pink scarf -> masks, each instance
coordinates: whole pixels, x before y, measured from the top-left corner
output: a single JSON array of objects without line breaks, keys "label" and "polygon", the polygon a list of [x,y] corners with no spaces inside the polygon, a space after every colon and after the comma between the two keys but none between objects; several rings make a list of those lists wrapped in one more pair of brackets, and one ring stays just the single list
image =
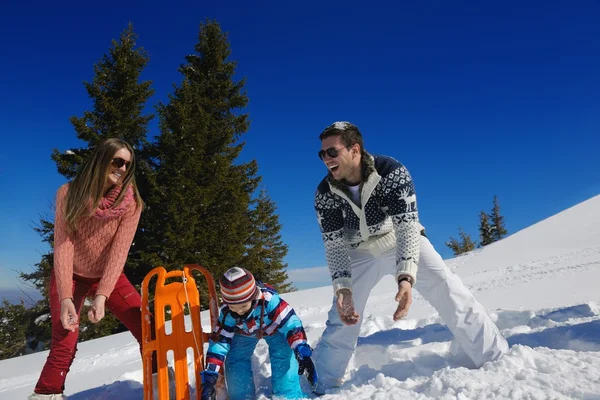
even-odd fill
[{"label": "pink scarf", "polygon": [[133,189],[131,185],[127,187],[125,195],[122,200],[118,205],[114,206],[115,201],[119,195],[122,188],[120,185],[116,185],[102,198],[94,215],[96,218],[105,219],[111,219],[123,216],[134,202]]}]

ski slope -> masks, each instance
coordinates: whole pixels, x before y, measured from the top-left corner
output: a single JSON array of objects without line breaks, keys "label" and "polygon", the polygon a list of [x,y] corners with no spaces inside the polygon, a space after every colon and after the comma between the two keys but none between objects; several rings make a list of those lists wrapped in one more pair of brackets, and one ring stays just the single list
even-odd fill
[{"label": "ski slope", "polygon": [[[471,369],[459,353],[450,351],[452,336],[433,309],[415,292],[413,305],[407,318],[397,322],[392,321],[396,288],[391,277],[380,282],[372,292],[364,315],[357,349],[347,373],[347,381],[342,388],[326,395],[321,399],[473,399],[486,398],[509,399],[600,399],[600,196],[596,196],[489,246],[447,261],[451,269],[458,274],[488,311],[512,347],[501,360],[485,364],[481,369]],[[141,364],[137,344],[129,332],[79,344],[79,349],[66,383],[66,393],[70,400],[97,399],[141,399],[143,394]],[[25,399],[32,391],[48,352],[42,352],[0,362],[0,400]],[[323,332],[333,290],[328,286],[283,295],[304,322],[310,343],[314,346]],[[254,377],[259,399],[270,398],[270,365],[265,343],[260,341],[253,358]],[[208,327],[208,318],[204,314],[203,321]]]}]

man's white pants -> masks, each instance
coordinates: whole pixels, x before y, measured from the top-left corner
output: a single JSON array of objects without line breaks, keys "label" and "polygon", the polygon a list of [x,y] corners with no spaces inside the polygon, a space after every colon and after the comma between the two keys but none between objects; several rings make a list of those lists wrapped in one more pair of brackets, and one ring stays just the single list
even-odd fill
[{"label": "man's white pants", "polygon": [[[427,238],[422,235],[421,240],[419,265],[415,288],[438,312],[446,325],[453,334],[456,342],[478,368],[488,361],[498,360],[508,349],[508,344],[486,312],[483,306],[476,300],[457,275],[451,272]],[[329,313],[325,331],[316,347],[314,356],[319,377],[318,393],[329,387],[339,387],[342,383],[346,369],[355,349],[362,321],[353,326],[346,326],[341,322],[336,307],[335,297]],[[391,249],[375,259],[367,250],[352,250],[350,254],[352,265],[352,288],[355,311],[362,317],[368,297],[372,289],[383,276],[390,274],[394,277],[396,270],[396,249]]]}]

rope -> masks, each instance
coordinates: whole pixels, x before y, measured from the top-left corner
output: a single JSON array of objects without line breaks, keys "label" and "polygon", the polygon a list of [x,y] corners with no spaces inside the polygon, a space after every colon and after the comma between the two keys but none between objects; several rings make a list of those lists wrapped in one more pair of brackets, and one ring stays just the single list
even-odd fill
[{"label": "rope", "polygon": [[191,311],[191,306],[188,295],[187,288],[187,278],[183,269],[182,271],[182,277],[185,295],[186,297],[186,301],[188,305],[190,314],[190,318],[192,322],[192,334],[193,336],[196,349],[196,355],[199,356],[204,353],[200,351],[199,346],[197,340],[194,327],[193,319],[191,315],[192,309]]}]

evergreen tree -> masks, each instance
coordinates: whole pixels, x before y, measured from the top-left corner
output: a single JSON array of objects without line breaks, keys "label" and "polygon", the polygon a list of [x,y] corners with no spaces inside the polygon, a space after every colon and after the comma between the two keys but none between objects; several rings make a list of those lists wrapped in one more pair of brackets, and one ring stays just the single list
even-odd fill
[{"label": "evergreen tree", "polygon": [[462,228],[459,228],[459,235],[461,239],[461,247],[462,253],[465,253],[474,250],[476,246],[474,241],[472,240],[470,235],[465,232],[464,232]]},{"label": "evergreen tree", "polygon": [[[27,346],[28,350],[42,350],[48,348],[51,340],[51,327],[50,310],[48,297],[49,295],[48,291],[49,287],[48,283],[53,264],[53,250],[48,253],[43,254],[41,260],[35,265],[36,269],[31,273],[19,272],[19,278],[20,280],[37,289],[42,295],[42,299],[36,302],[34,306],[30,309],[25,311],[29,323],[26,330],[28,338]],[[45,216],[40,218],[40,224],[33,229],[41,236],[43,243],[47,243],[52,250],[54,245],[53,238],[53,223],[48,221],[52,218]]]},{"label": "evergreen tree", "polygon": [[[45,300],[48,298],[48,287],[47,283],[53,266],[53,251],[42,255],[41,261],[35,265],[36,269],[31,273],[20,272],[19,275],[20,280],[37,289]],[[42,242],[46,243],[52,249],[54,245],[53,240],[53,230],[54,226],[52,222],[48,222],[51,218],[48,216],[42,216],[40,219],[40,224],[33,229],[39,234],[42,239]]]},{"label": "evergreen tree", "polygon": [[24,304],[23,300],[18,304],[10,304],[5,298],[0,307],[0,360],[23,355],[27,352],[27,328],[29,324],[30,317],[30,313]]},{"label": "evergreen tree", "polygon": [[497,196],[494,194],[493,204],[493,208],[489,218],[491,222],[492,234],[493,242],[501,239],[507,235],[507,230],[505,227],[504,217],[500,213],[500,209]]},{"label": "evergreen tree", "polygon": [[[143,197],[150,178],[149,165],[144,154],[147,125],[154,115],[143,115],[143,110],[146,102],[153,93],[150,81],[140,81],[140,76],[149,59],[143,48],[136,47],[136,35],[131,24],[120,35],[119,41],[113,40],[110,49],[94,67],[95,74],[91,82],[84,82],[86,90],[93,103],[93,110],[84,112],[82,117],[74,117],[70,118],[79,139],[86,142],[86,146],[64,152],[54,149],[51,157],[56,163],[59,172],[68,179],[73,178],[95,145],[110,137],[118,137],[127,141],[138,150],[136,154],[139,175],[138,184]],[[53,265],[53,224],[49,218],[42,218],[36,231],[42,236],[42,240],[50,245],[51,250],[43,256],[33,273],[21,273],[20,278],[38,288],[45,297],[34,308],[40,316],[49,313],[47,286]],[[81,340],[89,339],[125,329],[112,315],[108,315],[97,325],[90,324],[86,318],[81,318],[80,333]],[[50,333],[50,324],[48,319],[38,325],[30,332],[33,342],[48,344]],[[142,251],[133,244],[126,268],[131,269],[139,266],[139,257],[131,256]],[[145,270],[137,275],[144,276]],[[139,229],[144,229],[141,221]]]},{"label": "evergreen tree", "polygon": [[287,253],[288,247],[282,241],[280,233],[281,225],[277,214],[275,214],[276,206],[264,190],[261,190],[259,197],[253,201],[256,205],[253,209],[249,211],[252,224],[251,231],[246,243],[247,252],[243,262],[244,267],[248,268],[255,275],[256,279],[266,282],[276,287],[280,293],[293,291],[294,289],[288,281],[288,276],[286,271],[287,265],[283,263],[283,259]]},{"label": "evergreen tree", "polygon": [[[229,60],[230,49],[227,37],[217,22],[208,20],[200,26],[198,43],[194,47],[195,52],[185,57],[186,63],[179,68],[183,80],[169,97],[169,103],[159,105],[160,133],[153,152],[154,167],[156,171],[156,183],[149,197],[148,219],[152,221],[145,233],[145,242],[150,243],[147,262],[154,265],[162,265],[168,270],[179,269],[186,263],[197,263],[209,269],[216,279],[230,267],[247,263],[257,270],[259,278],[275,280],[275,284],[282,284],[286,274],[276,275],[285,268],[282,259],[287,249],[280,242],[276,215],[270,221],[274,208],[266,196],[260,196],[253,202],[253,194],[260,182],[256,161],[235,163],[245,144],[239,140],[248,129],[248,115],[239,112],[249,103],[244,90],[245,79],[234,81],[236,62]],[[261,253],[257,246],[272,246],[269,252]],[[201,293],[205,288],[203,280],[199,280]],[[266,273],[266,267],[272,267],[273,271]],[[261,231],[267,222],[270,228]]]},{"label": "evergreen tree", "polygon": [[461,245],[459,241],[455,238],[451,236],[450,240],[445,243],[446,246],[451,249],[455,257],[461,254]]},{"label": "evergreen tree", "polygon": [[490,226],[488,215],[484,211],[480,211],[480,222],[479,229],[480,241],[479,246],[485,246],[492,243],[494,241],[492,235],[493,230],[491,224]]},{"label": "evergreen tree", "polygon": [[[143,110],[147,101],[155,91],[151,87],[151,81],[139,81],[142,72],[149,60],[144,48],[136,47],[137,35],[130,24],[121,34],[119,40],[112,40],[111,48],[94,67],[94,76],[92,82],[83,82],[86,90],[93,103],[93,110],[84,112],[82,117],[72,116],[70,120],[75,129],[77,138],[87,143],[87,146],[62,153],[57,149],[53,150],[52,159],[57,163],[58,171],[68,179],[73,177],[94,146],[107,138],[118,137],[130,143],[135,149],[142,148],[146,141],[147,126],[153,115],[144,115]],[[145,165],[144,157],[137,157],[139,164]]]},{"label": "evergreen tree", "polygon": [[461,228],[463,227],[459,227],[459,239],[456,239],[452,236],[449,241],[445,245],[450,248],[453,252],[455,256],[471,251],[475,249],[475,244],[471,238],[472,237]]}]

